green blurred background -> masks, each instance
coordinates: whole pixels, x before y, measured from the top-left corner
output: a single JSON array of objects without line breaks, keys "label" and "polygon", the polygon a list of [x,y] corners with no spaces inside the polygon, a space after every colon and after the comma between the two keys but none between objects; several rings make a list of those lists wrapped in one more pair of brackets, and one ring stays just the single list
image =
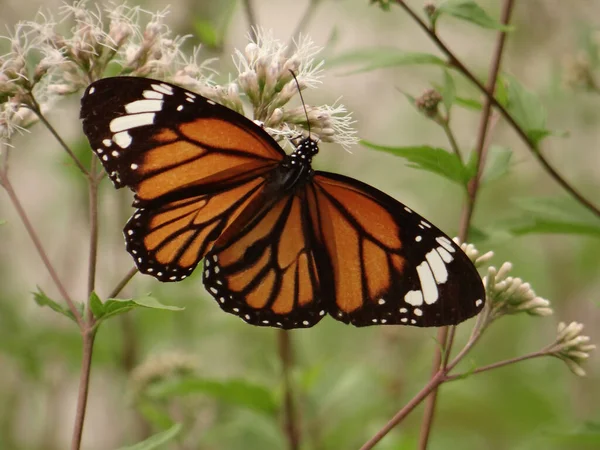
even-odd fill
[{"label": "green blurred background", "polygon": [[[185,424],[179,441],[167,449],[278,449],[287,447],[276,409],[282,398],[281,366],[275,330],[252,327],[223,312],[205,292],[198,273],[182,283],[163,285],[149,277],[137,275],[121,296],[132,296],[150,292],[164,303],[185,307],[183,312],[138,310],[103,324],[96,340],[83,449],[111,449],[138,441],[177,422]],[[0,450],[67,449],[74,419],[82,341],[72,322],[34,304],[31,293],[39,285],[50,297],[60,298],[4,191],[0,195],[0,260]],[[326,318],[315,328],[291,332],[295,356],[294,376],[304,449],[351,449],[360,447],[428,381],[437,330],[397,327],[353,328]],[[551,299],[556,314],[548,318],[506,317],[494,325],[461,368],[487,364],[537,350],[553,340],[558,321],[582,321],[593,342],[599,342],[600,239],[592,236],[531,233],[513,237],[502,224],[527,217],[514,200],[538,196],[565,196],[526,150],[510,128],[501,121],[493,131],[493,142],[515,150],[509,174],[483,188],[473,224],[482,232],[477,243],[481,251],[495,250],[494,265],[510,260],[514,265],[513,274],[531,283],[539,296]],[[559,359],[541,358],[451,383],[443,387],[429,449],[600,449],[600,363],[594,354],[586,366],[587,378],[576,378]],[[387,14],[363,0],[322,0],[305,30],[324,49],[326,76],[322,88],[304,93],[307,104],[333,103],[339,96],[354,114],[360,137],[383,145],[447,145],[443,131],[414,110],[399,91],[416,96],[443,80],[440,68],[415,66],[342,76],[349,68],[341,66],[328,70],[327,57],[373,45],[435,53],[433,45],[398,7]],[[544,153],[580,191],[598,205],[600,98],[597,93],[573,90],[564,84],[564,66],[584,52],[593,27],[600,29],[600,4],[591,0],[517,2],[503,68],[540,96],[548,109],[549,128],[569,135],[545,140]],[[10,177],[70,294],[81,301],[85,299],[88,239],[87,192],[85,182],[44,127],[36,124],[28,134],[15,138]],[[315,167],[347,174],[377,186],[430,219],[450,235],[456,234],[462,201],[462,189],[430,173],[413,170],[395,157],[356,146],[351,154],[332,144],[324,144]],[[248,22],[241,1],[188,1],[173,3],[167,22],[177,34],[195,33],[189,44],[205,41],[205,57],[219,57],[217,79],[225,82],[233,71],[232,50],[247,45]],[[97,289],[105,297],[132,265],[120,232],[131,211],[131,192],[115,191],[106,179],[101,188],[100,248]],[[496,33],[447,19],[438,28],[445,41],[481,78],[485,76]],[[289,40],[309,2],[254,0],[258,22],[283,41]],[[90,158],[78,117],[78,94],[58,103],[48,118],[83,158]],[[376,448],[383,449],[416,449],[422,412],[421,406]],[[12,28],[17,21],[33,19],[39,5],[55,12],[62,3],[52,0],[40,4],[1,0],[0,26]],[[454,112],[453,128],[463,149],[474,146],[478,116],[474,111]],[[187,389],[176,383],[191,372],[206,383]],[[459,326],[457,348],[466,341],[472,322]],[[478,2],[496,18],[501,1]],[[476,93],[456,76],[460,92],[477,99]],[[150,12],[167,6],[162,1],[141,2]],[[423,2],[413,0],[410,4],[419,10]]]}]

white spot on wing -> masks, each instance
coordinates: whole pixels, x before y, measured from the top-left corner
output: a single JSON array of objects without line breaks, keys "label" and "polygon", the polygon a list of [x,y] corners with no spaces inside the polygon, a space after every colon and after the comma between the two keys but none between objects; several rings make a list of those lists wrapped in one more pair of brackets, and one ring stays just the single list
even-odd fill
[{"label": "white spot on wing", "polygon": [[445,237],[441,237],[436,238],[437,242],[448,251],[451,253],[455,253],[455,249],[452,245],[450,240]]},{"label": "white spot on wing", "polygon": [[421,285],[422,290],[425,303],[430,304],[434,303],[438,298],[438,291],[436,283],[432,272],[427,262],[423,261],[418,267],[417,265],[417,271]]},{"label": "white spot on wing", "polygon": [[435,279],[438,284],[441,284],[446,282],[448,278],[448,272],[445,263],[435,249],[426,254],[426,258],[433,273]]},{"label": "white spot on wing", "polygon": [[406,206],[404,206],[404,208],[407,212],[412,213],[413,211],[409,208]]},{"label": "white spot on wing", "polygon": [[176,108],[178,112],[179,111],[182,111],[184,107],[182,106],[184,105],[180,105]]},{"label": "white spot on wing", "polygon": [[475,306],[478,307],[483,303],[483,300],[479,299],[475,301]]},{"label": "white spot on wing", "polygon": [[[401,313],[407,313],[408,311],[408,309],[406,308],[400,308],[399,311]],[[418,292],[416,291],[411,291],[414,292]]]},{"label": "white spot on wing", "polygon": [[152,84],[151,86],[155,91],[168,95],[173,95],[173,90],[171,86],[164,84],[159,84],[161,85],[156,84]]},{"label": "white spot on wing", "polygon": [[423,311],[421,309],[417,308],[416,307],[413,311],[414,315],[418,316],[422,316],[423,315]]},{"label": "white spot on wing", "polygon": [[443,247],[438,247],[436,250],[441,257],[445,263],[449,263],[453,261],[453,258],[451,254],[446,251]]},{"label": "white spot on wing", "polygon": [[95,87],[91,87],[88,92],[88,95],[90,95],[94,93],[95,91]]},{"label": "white spot on wing", "polygon": [[147,125],[153,124],[155,115],[154,113],[142,113],[140,114],[128,115],[115,118],[110,123],[109,127],[112,132],[118,132]]},{"label": "white spot on wing", "polygon": [[104,139],[102,142],[104,146],[109,147],[112,145],[112,141],[108,139]]},{"label": "white spot on wing", "polygon": [[123,131],[113,135],[113,140],[119,147],[124,148],[128,148],[132,141],[132,138],[128,131]]},{"label": "white spot on wing", "polygon": [[416,236],[415,239],[416,242],[420,242],[422,239],[423,238],[419,235],[420,236]]},{"label": "white spot on wing", "polygon": [[164,96],[160,93],[155,91],[148,90],[144,90],[142,94],[144,98],[149,99],[151,99],[162,100]]},{"label": "white spot on wing", "polygon": [[[422,291],[418,290],[416,291],[412,290],[407,293],[404,298],[405,302],[410,304],[414,306],[418,306],[422,305],[423,301],[423,295]],[[400,311],[402,313],[406,313],[408,310],[405,308],[401,308]]]},{"label": "white spot on wing", "polygon": [[126,112],[130,114],[134,114],[148,112],[154,112],[162,110],[163,100],[158,100],[151,99],[147,100],[139,100],[126,104],[125,107]]}]

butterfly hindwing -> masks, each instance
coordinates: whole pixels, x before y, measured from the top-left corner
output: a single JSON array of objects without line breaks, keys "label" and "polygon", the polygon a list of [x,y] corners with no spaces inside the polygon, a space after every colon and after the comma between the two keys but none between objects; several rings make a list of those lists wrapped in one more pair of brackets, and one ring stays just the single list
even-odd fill
[{"label": "butterfly hindwing", "polygon": [[483,308],[485,293],[479,276],[474,266],[461,249],[441,231],[410,209],[386,194],[357,180],[336,174],[317,172],[310,187],[308,196],[313,227],[318,243],[315,254],[319,273],[332,273],[322,280],[322,296],[334,299],[329,305],[329,313],[338,320],[360,326],[379,324],[398,324],[420,326],[438,326],[455,324],[475,315]]},{"label": "butterfly hindwing", "polygon": [[293,194],[282,196],[259,210],[249,222],[240,226],[236,233],[220,239],[206,257],[204,271],[204,284],[225,311],[238,315],[247,322],[255,325],[285,328],[304,328],[313,326],[325,316],[327,311],[324,300],[320,294],[320,282],[313,254],[308,210],[304,191],[300,190]]},{"label": "butterfly hindwing", "polygon": [[90,85],[83,96],[81,113],[84,131],[91,145],[116,187],[128,186],[134,190],[139,205],[159,198],[195,188],[210,190],[224,184],[262,175],[274,167],[286,155],[275,141],[255,123],[241,115],[204,97],[173,85],[155,80],[131,77],[114,77],[100,80]]}]

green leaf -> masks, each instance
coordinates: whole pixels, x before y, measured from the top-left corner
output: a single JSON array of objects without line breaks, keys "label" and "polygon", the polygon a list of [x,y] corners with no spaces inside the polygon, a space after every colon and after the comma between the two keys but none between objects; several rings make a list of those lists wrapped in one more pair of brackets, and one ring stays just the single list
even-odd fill
[{"label": "green leaf", "polygon": [[544,107],[537,96],[523,87],[514,77],[504,77],[506,85],[507,97],[506,107],[515,120],[523,129],[529,138],[536,146],[545,137],[552,133],[546,129],[547,114]]},{"label": "green leaf", "polygon": [[507,173],[509,169],[512,156],[512,150],[501,146],[491,145],[488,151],[486,165],[483,172],[482,181],[485,182],[490,182],[499,179]]},{"label": "green leaf", "polygon": [[378,145],[367,141],[362,140],[361,144],[373,149],[389,153],[403,158],[410,162],[407,166],[438,174],[465,187],[469,179],[469,173],[456,155],[443,149],[426,146],[392,147]]},{"label": "green leaf", "polygon": [[343,74],[346,75],[371,71],[382,68],[386,68],[410,65],[420,65],[429,64],[447,67],[446,61],[432,54],[416,52],[408,52],[393,48],[367,48],[348,52],[328,60],[328,66],[354,65],[358,65],[359,68]]},{"label": "green leaf", "polygon": [[138,307],[142,307],[154,309],[174,311],[180,311],[186,309],[184,308],[162,304],[156,299],[150,295],[146,295],[138,298],[128,299],[108,299],[104,302],[103,307],[104,314],[100,317],[104,320],[117,315],[122,314]]},{"label": "green leaf", "polygon": [[[66,307],[51,299],[38,287],[38,292],[33,292],[35,302],[40,306],[46,306],[76,322],[74,314]],[[79,309],[80,313],[83,313],[83,304],[75,302],[75,306]]]},{"label": "green leaf", "polygon": [[212,21],[199,19],[194,22],[194,26],[195,34],[201,43],[205,46],[213,49],[220,48],[222,41],[220,36]]},{"label": "green leaf", "polygon": [[131,301],[140,306],[155,309],[175,311],[181,311],[186,308],[181,307],[166,305],[162,304],[155,298],[150,295],[146,295],[141,297],[132,299]]},{"label": "green leaf", "polygon": [[464,108],[476,111],[480,111],[482,109],[482,105],[480,101],[463,97],[459,96],[455,97],[455,104]]},{"label": "green leaf", "polygon": [[95,292],[92,292],[90,295],[89,302],[90,308],[95,317],[98,319],[102,318],[104,316],[105,312],[104,306],[102,302]]},{"label": "green leaf", "polygon": [[170,380],[156,385],[149,389],[149,395],[154,398],[167,398],[178,395],[202,394],[210,396],[227,403],[248,408],[271,416],[275,415],[278,408],[278,404],[272,391],[263,386],[245,381],[235,379],[222,381],[197,377],[188,377],[178,380]]},{"label": "green leaf", "polygon": [[432,17],[432,22],[436,22],[438,18],[445,14],[474,24],[486,29],[490,29],[506,31],[512,31],[513,27],[504,25],[491,17],[476,3],[470,0],[449,0],[436,7],[435,12]]},{"label": "green leaf", "polygon": [[143,441],[133,445],[132,446],[122,447],[118,450],[148,450],[157,449],[164,444],[174,439],[180,432],[182,428],[182,424],[175,424],[170,428],[162,432],[156,434],[150,437]]},{"label": "green leaf", "polygon": [[454,81],[448,70],[444,70],[444,82],[443,87],[439,90],[442,95],[444,105],[447,113],[449,114],[452,106],[454,104],[456,95],[456,89]]},{"label": "green leaf", "polygon": [[531,233],[553,233],[587,235],[600,237],[600,221],[594,214],[570,197],[564,198],[542,197],[538,198],[524,198],[513,200],[517,207],[526,214],[518,220],[509,223],[509,227],[513,233],[520,235]]},{"label": "green leaf", "polygon": [[588,422],[572,431],[560,432],[551,432],[548,436],[550,440],[560,445],[560,448],[600,448],[600,423]]}]

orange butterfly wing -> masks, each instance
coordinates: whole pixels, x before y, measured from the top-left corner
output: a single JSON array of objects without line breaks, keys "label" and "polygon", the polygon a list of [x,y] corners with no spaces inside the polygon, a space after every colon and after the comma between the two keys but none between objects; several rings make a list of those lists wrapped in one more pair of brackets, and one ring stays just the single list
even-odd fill
[{"label": "orange butterfly wing", "polygon": [[460,248],[446,235],[410,209],[386,194],[357,180],[337,174],[317,172],[309,188],[308,200],[312,226],[319,245],[315,246],[315,256],[320,273],[332,274],[322,278],[321,288],[323,297],[332,299],[328,311],[335,319],[358,326],[380,324],[401,324],[419,326],[439,326],[457,323],[477,314],[483,307],[485,294],[481,280],[474,266]]},{"label": "orange butterfly wing", "polygon": [[319,275],[313,253],[309,214],[304,191],[300,190],[293,194],[280,196],[275,200],[265,203],[258,210],[254,210],[253,218],[249,221],[244,220],[239,224],[233,224],[217,242],[205,259],[204,284],[225,311],[238,315],[247,322],[256,325],[289,328],[310,327],[320,321],[327,311],[325,301],[320,294]]}]

